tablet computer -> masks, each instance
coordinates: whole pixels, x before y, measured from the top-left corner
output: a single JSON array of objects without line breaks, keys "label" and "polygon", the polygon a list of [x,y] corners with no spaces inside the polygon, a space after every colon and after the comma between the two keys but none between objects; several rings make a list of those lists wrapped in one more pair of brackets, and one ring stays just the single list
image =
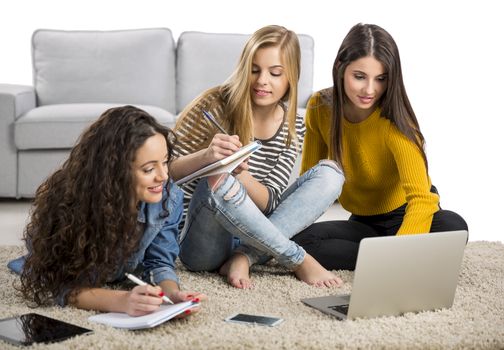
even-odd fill
[{"label": "tablet computer", "polygon": [[217,161],[202,168],[174,182],[178,185],[194,180],[201,177],[209,176],[221,173],[230,173],[241,163],[254,152],[262,146],[260,141],[255,141],[241,148],[233,154],[221,160]]},{"label": "tablet computer", "polygon": [[64,340],[77,335],[85,334],[89,334],[94,331],[84,328],[62,321],[35,313],[29,313],[13,317],[0,319],[0,339],[16,345],[30,345],[34,343],[50,343]]}]

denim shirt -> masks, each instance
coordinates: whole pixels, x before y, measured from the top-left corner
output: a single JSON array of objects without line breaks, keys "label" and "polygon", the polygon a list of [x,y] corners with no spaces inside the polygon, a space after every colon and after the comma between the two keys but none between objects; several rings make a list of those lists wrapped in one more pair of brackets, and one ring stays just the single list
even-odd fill
[{"label": "denim shirt", "polygon": [[[108,282],[117,282],[125,279],[124,272],[131,272],[142,270],[142,278],[146,281],[153,284],[158,284],[164,280],[170,280],[175,281],[178,285],[178,278],[175,272],[175,262],[179,253],[179,248],[178,239],[179,231],[178,226],[182,218],[183,208],[183,193],[180,188],[171,182],[169,186],[169,197],[166,204],[169,216],[165,217],[159,216],[164,212],[163,207],[163,203],[168,195],[166,189],[163,189],[163,196],[161,201],[157,203],[141,203],[138,214],[138,222],[144,224],[144,233],[137,250],[127,259],[125,267],[119,269],[114,275],[107,279]],[[21,273],[24,265],[25,258],[24,256],[8,262],[8,267],[19,275]],[[54,299],[61,306],[65,306],[65,298],[71,289],[66,289]]]},{"label": "denim shirt", "polygon": [[178,285],[178,278],[175,272],[175,262],[179,253],[179,246],[178,242],[179,230],[178,226],[182,218],[183,208],[183,193],[180,188],[173,183],[170,183],[170,194],[166,206],[169,213],[169,217],[162,217],[159,215],[163,213],[163,203],[168,195],[165,188],[163,191],[163,198],[160,202],[154,203],[141,203],[138,214],[138,222],[144,224],[144,234],[135,253],[127,260],[125,268],[119,270],[109,282],[123,280],[125,272],[132,272],[141,269],[143,280],[153,284],[158,284],[164,280],[170,280],[175,281]]}]

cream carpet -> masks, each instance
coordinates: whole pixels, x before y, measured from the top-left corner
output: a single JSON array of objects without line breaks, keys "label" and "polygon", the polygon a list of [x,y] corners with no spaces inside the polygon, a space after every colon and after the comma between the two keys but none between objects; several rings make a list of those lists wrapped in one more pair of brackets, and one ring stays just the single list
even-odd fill
[{"label": "cream carpet", "polygon": [[[179,274],[184,288],[205,292],[209,296],[200,313],[183,320],[173,320],[146,331],[123,331],[88,322],[87,317],[95,313],[69,308],[38,308],[36,312],[93,329],[95,334],[74,338],[60,343],[34,346],[35,348],[70,349],[336,349],[504,349],[504,244],[496,242],[470,242],[466,249],[454,305],[451,309],[402,316],[342,322],[303,305],[299,300],[308,297],[350,292],[353,273],[348,271],[339,271],[345,283],[343,287],[329,290],[311,287],[295,279],[290,273],[274,265],[255,268],[252,276],[256,287],[252,290],[239,290],[228,286],[220,275],[206,273],[196,274],[181,270]],[[0,246],[0,314],[2,318],[34,311],[26,306],[10,285],[17,277],[8,271],[6,264],[9,259],[19,256],[24,248],[12,246]],[[275,328],[224,323],[224,318],[238,312],[283,317],[286,321]],[[0,341],[0,349],[15,349],[19,348]]]}]

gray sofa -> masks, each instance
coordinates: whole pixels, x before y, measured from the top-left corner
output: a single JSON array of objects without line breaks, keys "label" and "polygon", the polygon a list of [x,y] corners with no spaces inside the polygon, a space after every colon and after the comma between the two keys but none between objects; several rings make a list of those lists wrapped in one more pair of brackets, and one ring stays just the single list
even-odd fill
[{"label": "gray sofa", "polygon": [[[195,32],[183,32],[175,43],[171,30],[164,28],[112,31],[78,31],[36,30],[32,37],[33,87],[0,83],[0,197],[33,197],[39,184],[65,160],[81,132],[105,110],[114,106],[130,104],[143,108],[164,124],[173,128],[178,112],[203,90],[221,83],[230,75],[238,60],[242,47],[249,36],[244,34],[222,34]],[[313,88],[313,39],[307,35],[299,35],[302,51],[302,71],[298,98],[300,109],[305,106]]]}]

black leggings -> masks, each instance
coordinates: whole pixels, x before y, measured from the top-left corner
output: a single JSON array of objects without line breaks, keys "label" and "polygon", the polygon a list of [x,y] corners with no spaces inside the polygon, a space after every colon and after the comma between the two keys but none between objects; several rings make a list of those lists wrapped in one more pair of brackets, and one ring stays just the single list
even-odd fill
[{"label": "black leggings", "polygon": [[[363,238],[395,235],[401,226],[404,217],[406,204],[386,214],[370,216],[363,216],[351,215],[347,221],[329,221],[314,223],[291,239],[301,246],[323,266],[331,271],[340,269],[351,270],[355,269],[356,260],[360,242]],[[433,216],[430,232],[468,230],[467,224],[461,216],[454,212],[440,209]]]}]

